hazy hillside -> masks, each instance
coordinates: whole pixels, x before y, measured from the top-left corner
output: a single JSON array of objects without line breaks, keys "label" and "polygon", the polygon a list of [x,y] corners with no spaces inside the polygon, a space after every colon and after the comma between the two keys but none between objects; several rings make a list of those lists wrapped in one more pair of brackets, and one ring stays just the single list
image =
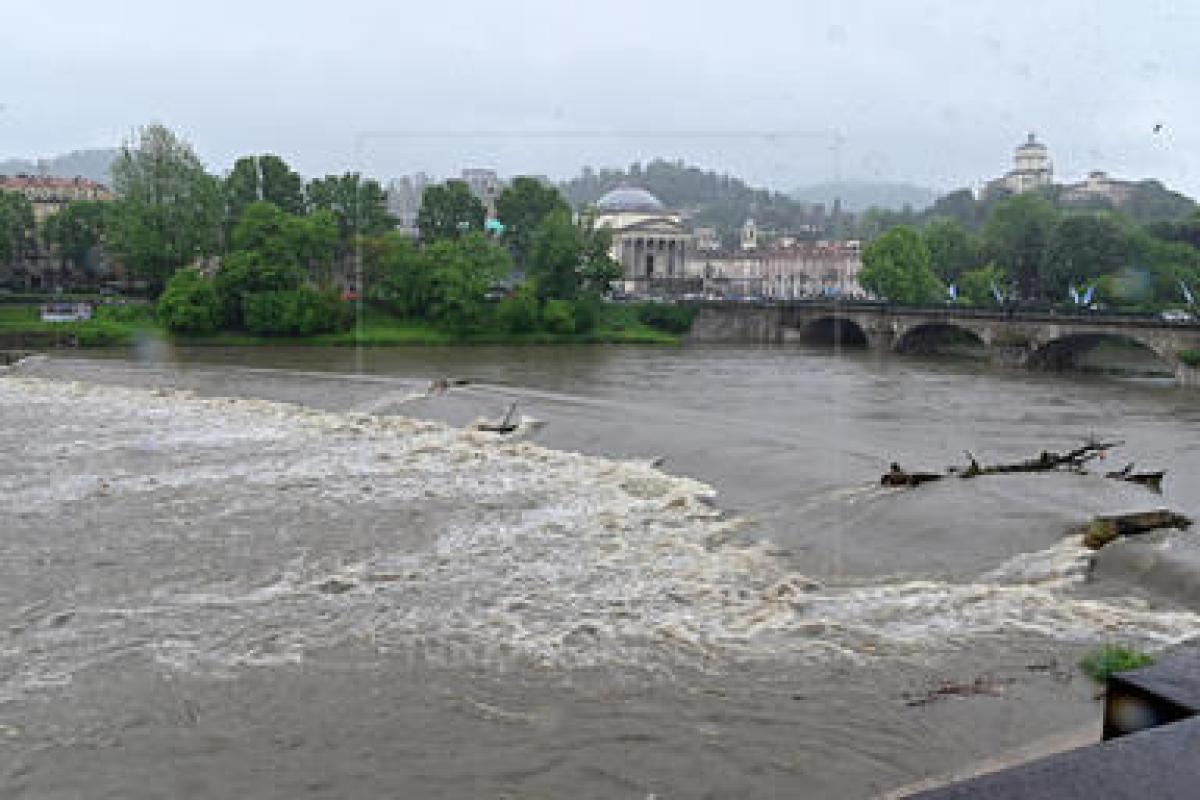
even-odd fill
[{"label": "hazy hillside", "polygon": [[907,206],[914,210],[921,210],[933,205],[940,193],[930,188],[904,183],[846,181],[841,183],[828,182],[795,189],[791,194],[794,199],[806,203],[822,203],[831,208],[835,198],[840,198],[844,210],[855,212],[873,207],[900,210]]},{"label": "hazy hillside", "polygon": [[110,167],[119,151],[113,148],[76,151],[65,155],[43,160],[39,166],[39,161],[26,159],[12,159],[0,161],[0,175],[9,175],[22,173],[37,174],[44,168],[45,174],[70,178],[79,176],[105,184],[111,184]]},{"label": "hazy hillside", "polygon": [[646,189],[659,198],[667,207],[683,211],[693,225],[713,226],[727,243],[732,241],[747,218],[753,218],[764,230],[799,231],[808,226],[824,227],[829,219],[783,193],[750,186],[738,178],[675,161],[653,160],[646,164],[635,163],[626,169],[601,169],[585,168],[580,175],[560,185],[568,201],[576,208],[595,202],[607,191],[618,186],[629,185]]}]

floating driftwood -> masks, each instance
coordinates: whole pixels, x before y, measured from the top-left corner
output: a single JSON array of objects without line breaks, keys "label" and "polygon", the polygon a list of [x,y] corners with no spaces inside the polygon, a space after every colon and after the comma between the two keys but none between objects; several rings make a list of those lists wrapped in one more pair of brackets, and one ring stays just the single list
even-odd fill
[{"label": "floating driftwood", "polygon": [[1128,536],[1140,534],[1155,530],[1170,528],[1185,530],[1192,524],[1192,520],[1184,515],[1164,509],[1112,515],[1099,515],[1082,528],[1085,546],[1094,549],[1099,549],[1120,536]]},{"label": "floating driftwood", "polygon": [[477,425],[477,429],[481,431],[506,434],[515,431],[518,427],[518,423],[512,421],[512,419],[517,407],[517,402],[513,402],[505,416],[500,423],[496,423],[482,422]]},{"label": "floating driftwood", "polygon": [[1107,472],[1104,477],[1138,484],[1144,486],[1156,492],[1161,492],[1161,485],[1165,472],[1161,471],[1149,472],[1134,472],[1134,464],[1130,463],[1121,470]]},{"label": "floating driftwood", "polygon": [[926,472],[909,472],[901,468],[898,463],[892,463],[888,472],[881,477],[881,485],[897,487],[906,486],[917,486],[924,483],[940,480],[945,477],[943,474]]},{"label": "floating driftwood", "polygon": [[970,452],[966,453],[969,463],[967,467],[957,473],[964,479],[984,475],[1053,471],[1061,469],[1080,472],[1086,463],[1096,458],[1103,458],[1108,450],[1121,446],[1124,442],[1104,442],[1089,440],[1084,445],[1062,454],[1050,451],[1042,451],[1037,458],[1015,463],[986,466],[981,466]]},{"label": "floating driftwood", "polygon": [[[971,452],[965,452],[968,462],[965,467],[951,467],[945,473],[923,472],[911,472],[901,468],[899,464],[892,463],[888,472],[881,476],[881,485],[896,487],[911,487],[939,480],[952,474],[965,480],[987,475],[1064,471],[1089,475],[1084,466],[1095,459],[1103,459],[1109,451],[1122,445],[1119,441],[1101,441],[1090,439],[1081,446],[1066,452],[1042,451],[1037,457],[1018,462],[982,466]],[[1160,492],[1165,471],[1143,472],[1134,472],[1134,464],[1129,464],[1124,469],[1104,473],[1104,477],[1142,485],[1156,492]]]}]

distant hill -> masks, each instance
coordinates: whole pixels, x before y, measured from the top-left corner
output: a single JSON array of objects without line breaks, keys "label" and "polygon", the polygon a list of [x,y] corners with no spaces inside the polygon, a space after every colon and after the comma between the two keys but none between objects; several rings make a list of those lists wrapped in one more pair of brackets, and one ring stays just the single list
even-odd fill
[{"label": "distant hill", "polygon": [[111,183],[110,167],[120,151],[116,148],[82,150],[48,159],[37,160],[21,159],[11,159],[0,162],[0,175],[27,174],[39,174],[43,172],[48,175],[70,178],[78,176],[107,185]]},{"label": "distant hill", "polygon": [[831,209],[834,200],[840,198],[844,211],[859,212],[872,207],[901,211],[906,205],[916,212],[934,204],[940,193],[933,189],[906,183],[846,181],[837,183],[829,182],[798,188],[791,193],[791,198],[804,203],[821,203]]},{"label": "distant hill", "polygon": [[790,231],[823,230],[830,224],[829,217],[783,193],[750,186],[738,178],[674,161],[658,159],[645,164],[636,163],[625,169],[602,169],[584,168],[580,175],[559,185],[565,197],[576,209],[596,202],[605,192],[620,186],[636,186],[651,192],[668,207],[682,211],[693,225],[714,227],[723,241],[728,244],[734,242],[746,218],[753,218],[762,230]]}]

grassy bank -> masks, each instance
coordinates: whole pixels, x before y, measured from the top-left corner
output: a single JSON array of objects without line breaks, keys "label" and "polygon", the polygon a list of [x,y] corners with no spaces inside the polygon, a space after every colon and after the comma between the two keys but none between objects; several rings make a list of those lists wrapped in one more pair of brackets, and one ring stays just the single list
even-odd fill
[{"label": "grassy bank", "polygon": [[25,341],[31,344],[73,344],[85,347],[130,345],[146,335],[162,335],[162,331],[154,320],[152,310],[147,306],[102,306],[97,308],[92,320],[77,322],[43,322],[40,318],[40,307],[32,305],[0,305],[0,341],[16,342]]},{"label": "grassy bank", "polygon": [[681,335],[663,332],[641,322],[624,308],[614,307],[606,312],[595,329],[584,333],[553,333],[545,331],[514,333],[495,328],[466,332],[454,332],[422,319],[399,319],[373,309],[365,309],[354,325],[347,331],[302,337],[260,336],[236,332],[226,332],[204,337],[173,337],[180,344],[237,346],[299,345],[304,346],[380,346],[486,344],[586,344],[609,343],[640,344],[679,344]]},{"label": "grassy bank", "polygon": [[181,344],[207,346],[378,346],[485,344],[595,344],[604,343],[672,345],[681,343],[681,335],[665,332],[640,321],[634,308],[622,306],[607,306],[595,329],[584,333],[553,333],[545,331],[514,333],[495,328],[462,333],[447,330],[425,320],[396,318],[374,309],[365,309],[352,328],[341,332],[300,337],[254,335],[242,332],[226,332],[205,336],[181,336],[168,334],[155,320],[149,306],[99,307],[94,319],[86,322],[58,323],[41,322],[37,306],[0,305],[0,340],[25,346],[77,344],[82,347],[124,346],[149,336],[165,338]]}]

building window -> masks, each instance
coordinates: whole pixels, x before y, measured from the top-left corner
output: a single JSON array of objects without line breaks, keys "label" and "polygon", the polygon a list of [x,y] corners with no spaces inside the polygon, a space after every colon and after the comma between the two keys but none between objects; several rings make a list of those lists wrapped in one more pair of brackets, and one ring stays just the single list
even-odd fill
[{"label": "building window", "polygon": [[653,276],[654,270],[654,255],[650,254],[646,254],[646,277],[648,278]]}]

